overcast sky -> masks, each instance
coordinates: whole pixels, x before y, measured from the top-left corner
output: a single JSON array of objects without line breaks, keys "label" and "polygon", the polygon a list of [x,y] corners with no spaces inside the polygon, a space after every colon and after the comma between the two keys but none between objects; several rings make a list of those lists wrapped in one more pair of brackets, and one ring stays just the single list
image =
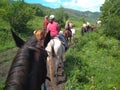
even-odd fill
[{"label": "overcast sky", "polygon": [[25,2],[30,3],[38,3],[44,5],[42,6],[46,6],[52,8],[59,8],[61,6],[65,7],[63,8],[68,8],[81,11],[88,11],[97,12],[95,11],[100,12],[100,6],[102,6],[102,3],[103,5],[105,0],[25,0]]}]

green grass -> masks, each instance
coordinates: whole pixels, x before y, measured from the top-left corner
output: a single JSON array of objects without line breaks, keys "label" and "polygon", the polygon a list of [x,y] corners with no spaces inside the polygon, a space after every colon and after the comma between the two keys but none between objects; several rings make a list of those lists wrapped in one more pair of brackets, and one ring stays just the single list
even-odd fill
[{"label": "green grass", "polygon": [[120,57],[119,52],[120,54],[120,48],[119,41],[111,37],[106,37],[105,35],[101,35],[101,31],[100,30],[100,34],[98,30],[98,32],[88,33],[84,34],[86,35],[82,37],[78,35],[77,34],[77,39],[78,39],[77,43],[69,49],[66,55],[66,66],[65,70],[68,77],[68,79],[66,83],[66,89],[64,90],[116,90],[114,89],[119,90],[120,88],[120,80],[119,82],[120,74]]}]

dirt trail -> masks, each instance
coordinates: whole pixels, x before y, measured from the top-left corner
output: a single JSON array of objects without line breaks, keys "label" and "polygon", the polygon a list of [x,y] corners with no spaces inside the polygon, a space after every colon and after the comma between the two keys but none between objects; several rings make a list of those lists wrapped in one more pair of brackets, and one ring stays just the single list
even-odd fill
[{"label": "dirt trail", "polygon": [[[65,85],[66,77],[64,73],[64,69],[63,68],[59,68],[58,71],[58,78],[59,84],[56,84],[55,80],[55,76],[54,78],[54,82],[53,83],[50,81],[46,80],[46,86],[47,90],[65,90]],[[51,77],[49,75],[49,71],[48,73],[48,77]]]}]

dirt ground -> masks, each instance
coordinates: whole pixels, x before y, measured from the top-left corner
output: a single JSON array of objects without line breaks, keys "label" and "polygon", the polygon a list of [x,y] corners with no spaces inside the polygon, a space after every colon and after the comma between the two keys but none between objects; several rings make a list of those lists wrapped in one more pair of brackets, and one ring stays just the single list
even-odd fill
[{"label": "dirt ground", "polygon": [[[66,76],[64,73],[64,69],[63,68],[59,68],[58,71],[58,79],[59,83],[57,84],[56,85],[55,78],[54,76],[54,82],[52,83],[51,81],[47,80],[46,81],[46,86],[47,90],[65,90],[65,86]],[[48,73],[48,77],[51,77],[49,75],[49,71]]]}]

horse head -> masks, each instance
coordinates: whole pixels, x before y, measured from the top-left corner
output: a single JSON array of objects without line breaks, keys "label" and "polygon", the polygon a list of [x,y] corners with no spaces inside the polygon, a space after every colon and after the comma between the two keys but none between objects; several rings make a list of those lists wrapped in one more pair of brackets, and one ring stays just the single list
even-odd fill
[{"label": "horse head", "polygon": [[[17,53],[12,63],[9,71],[8,74],[5,85],[4,90],[41,90],[41,86],[44,82],[47,77],[47,73],[46,60],[48,55],[46,50],[45,49],[46,46],[50,39],[50,32],[46,33],[43,32],[45,31],[41,31],[41,34],[38,35],[40,35],[44,33],[44,36],[38,36],[42,38],[38,40],[36,36],[34,36],[28,39],[26,42],[23,40],[18,36],[11,30],[13,38],[14,39],[16,44],[19,48]],[[41,46],[37,47],[35,47],[39,45]],[[40,44],[41,43],[43,44]]]}]

